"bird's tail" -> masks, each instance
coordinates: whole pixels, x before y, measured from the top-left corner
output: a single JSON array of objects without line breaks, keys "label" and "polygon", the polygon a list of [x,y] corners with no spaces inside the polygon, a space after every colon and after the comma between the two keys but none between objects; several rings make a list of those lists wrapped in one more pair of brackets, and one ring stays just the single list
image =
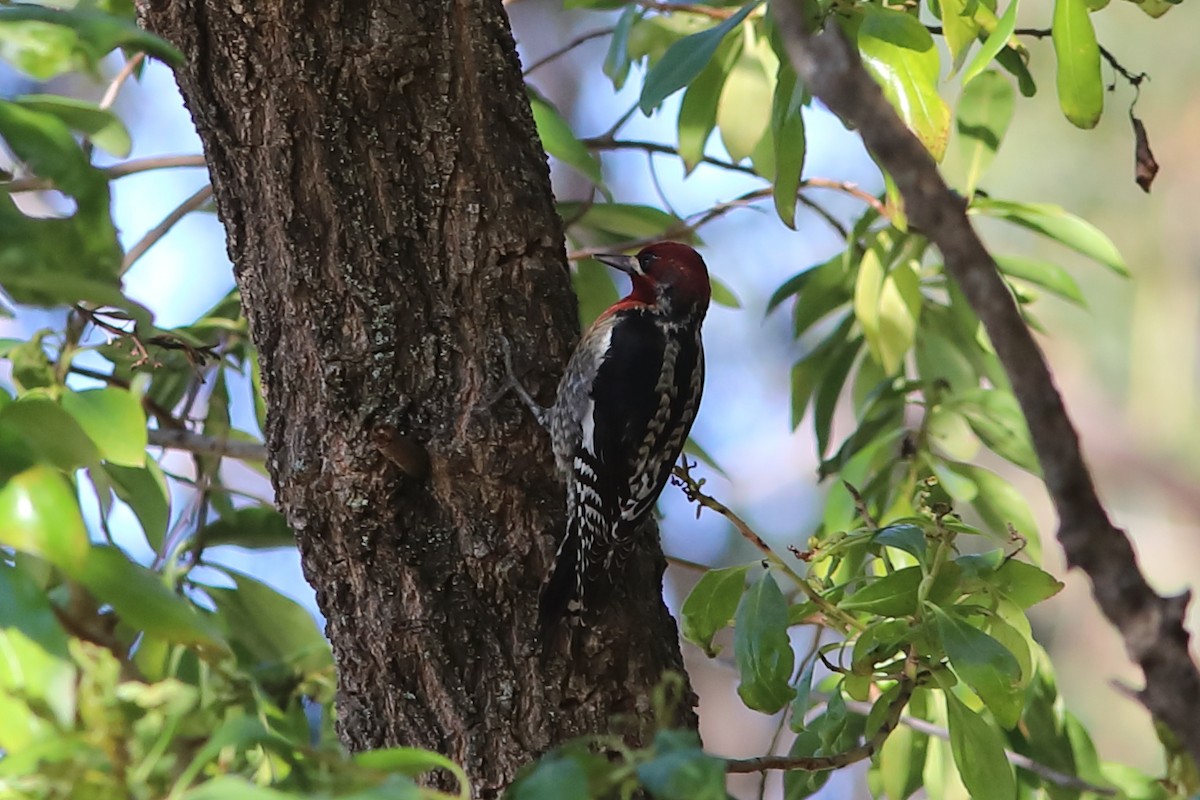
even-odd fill
[{"label": "bird's tail", "polygon": [[554,628],[573,608],[578,609],[580,597],[580,560],[583,555],[580,538],[577,532],[569,527],[568,532],[558,549],[550,576],[542,588],[539,603],[539,625],[543,641],[548,641]]}]

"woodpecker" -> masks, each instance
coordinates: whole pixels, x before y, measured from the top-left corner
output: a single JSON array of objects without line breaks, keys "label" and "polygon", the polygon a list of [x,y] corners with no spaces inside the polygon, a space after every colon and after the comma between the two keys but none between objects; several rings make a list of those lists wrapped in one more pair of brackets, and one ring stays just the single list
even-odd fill
[{"label": "woodpecker", "polygon": [[540,599],[539,617],[544,632],[566,614],[581,615],[591,588],[612,580],[633,548],[637,531],[655,504],[686,441],[701,400],[704,368],[701,328],[712,294],[706,265],[695,249],[681,243],[663,242],[647,246],[636,255],[597,255],[596,260],[630,275],[633,290],[601,314],[582,337],[559,384],[554,405],[541,408],[509,371],[512,385],[540,423],[550,431],[557,467],[567,486],[567,528]]}]

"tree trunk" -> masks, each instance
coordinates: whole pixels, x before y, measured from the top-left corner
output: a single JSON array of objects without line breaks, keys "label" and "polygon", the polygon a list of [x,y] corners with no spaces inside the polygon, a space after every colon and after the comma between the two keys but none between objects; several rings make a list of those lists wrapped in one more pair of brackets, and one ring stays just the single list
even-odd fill
[{"label": "tree trunk", "polygon": [[[499,0],[414,0],[228,3],[223,0],[140,0],[143,20],[187,55],[177,78],[203,140],[241,294],[259,351],[268,410],[266,437],[278,503],[296,532],[305,571],[327,621],[339,672],[338,714],[340,736],[352,751],[400,744],[432,748],[464,764],[480,796],[494,796],[531,757],[576,734],[607,730],[618,713],[630,742],[644,742],[653,729],[650,694],[665,670],[683,671],[675,628],[659,597],[663,559],[655,537],[648,538],[603,621],[546,649],[534,639],[538,590],[564,522],[561,485],[553,472],[547,437],[512,396],[490,402],[504,384],[501,336],[507,334],[526,383],[547,401],[577,333],[577,318],[544,154],[538,144],[507,19]],[[674,721],[695,727],[688,689]]]}]

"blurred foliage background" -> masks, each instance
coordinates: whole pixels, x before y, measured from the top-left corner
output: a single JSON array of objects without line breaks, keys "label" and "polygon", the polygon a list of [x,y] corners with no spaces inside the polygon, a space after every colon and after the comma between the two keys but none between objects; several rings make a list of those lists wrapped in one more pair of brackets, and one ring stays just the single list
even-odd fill
[{"label": "blurred foliage background", "polygon": [[[1098,39],[1129,71],[1149,74],[1136,107],[1162,170],[1149,196],[1134,184],[1134,138],[1127,112],[1136,93],[1104,63],[1106,113],[1093,131],[1079,130],[1064,119],[1055,97],[1051,41],[1027,40],[1038,95],[1019,98],[1012,126],[981,186],[991,196],[1056,203],[1095,224],[1115,241],[1133,275],[1127,280],[1020,229],[983,219],[981,226],[992,249],[1059,262],[1079,281],[1086,307],[1047,297],[1036,308],[1047,332],[1041,339],[1079,429],[1103,497],[1138,549],[1142,567],[1161,593],[1179,592],[1200,573],[1200,457],[1196,456],[1200,315],[1200,233],[1192,220],[1200,185],[1200,161],[1191,152],[1200,137],[1200,51],[1194,44],[1200,5],[1184,2],[1162,20],[1151,20],[1134,3],[1116,0],[1094,17]],[[742,515],[779,550],[806,536],[820,520],[823,502],[810,426],[792,431],[788,374],[801,352],[784,313],[766,314],[768,299],[782,280],[841,251],[845,242],[813,212],[800,208],[795,232],[782,227],[768,204],[723,215],[701,230],[707,262],[742,307],[715,306],[704,330],[710,366],[706,396],[693,436],[729,478],[711,474],[707,490]],[[1160,751],[1146,713],[1113,685],[1140,682],[1116,635],[1094,608],[1084,577],[1067,572],[1051,536],[1054,520],[1039,480],[996,459],[983,461],[1012,480],[1030,501],[1042,531],[1045,568],[1066,581],[1066,590],[1032,611],[1036,634],[1057,664],[1059,691],[1092,733],[1101,757],[1160,772]],[[208,318],[231,320],[221,347],[245,340],[226,304],[232,281],[220,226],[203,204],[133,264],[125,280],[128,295],[154,310],[159,327],[186,325],[213,308]],[[675,156],[616,151],[603,154],[603,179],[621,201],[668,207],[685,218],[760,185],[749,178],[702,164],[688,177]],[[602,36],[531,72],[530,81],[581,138],[601,135],[636,102],[641,82],[633,79],[616,96],[601,69],[608,41]],[[687,646],[688,668],[701,699],[701,733],[710,752],[752,757],[768,750],[778,722],[746,708],[736,694],[736,672]],[[113,106],[130,128],[134,158],[201,152],[168,68],[149,60],[137,81],[126,84]],[[113,182],[113,214],[123,244],[130,249],[173,208],[207,183],[201,169],[146,172]],[[294,552],[265,541],[226,546],[218,529],[204,560],[227,570],[198,568],[193,579],[230,587],[239,569],[275,588],[320,619]],[[667,490],[662,500],[664,545],[671,556],[711,566],[747,563],[758,555],[715,513],[698,517],[680,491]],[[591,30],[615,25],[616,12],[564,8],[555,0],[519,0],[506,4],[527,67]],[[853,134],[815,106],[804,111],[808,142],[804,176],[851,182],[880,195],[884,184]],[[210,385],[197,408],[224,407],[213,423],[253,432],[257,426],[248,370],[222,372],[230,402],[213,404]],[[0,66],[0,98],[41,91],[100,100],[108,82],[71,75],[43,83]],[[674,143],[678,93],[650,118],[636,112],[622,130],[622,138]],[[228,516],[249,497],[270,498],[269,484],[260,472],[234,465],[220,470],[219,481],[232,490]],[[107,520],[113,540],[148,565],[154,558],[131,511],[118,504]],[[0,320],[0,337],[27,338],[42,327],[63,325],[62,313],[21,308],[14,318]],[[551,159],[558,200],[587,202],[594,188],[578,171]],[[173,525],[197,523],[197,497],[212,487],[176,486]],[[833,777],[822,796],[867,796],[861,769]],[[1048,27],[1053,9],[1048,0],[1025,0],[1017,26]],[[675,566],[668,572],[668,598],[677,609],[698,573]],[[303,722],[297,686],[262,704]],[[196,465],[186,453],[169,452],[161,463],[166,472],[195,476]],[[601,274],[582,292],[585,318],[610,291]],[[184,714],[193,700],[181,694],[152,700],[166,718]],[[858,200],[833,193],[821,200],[843,220],[859,212]],[[329,696],[327,663],[305,672],[311,694]],[[963,174],[961,155],[951,146],[943,169],[950,175]],[[734,777],[735,790],[756,796],[758,777]],[[85,518],[95,532],[100,509],[85,495]],[[98,674],[114,666],[93,652],[85,657]],[[111,56],[100,70],[109,80],[123,62]],[[12,357],[0,363],[0,379],[11,386]],[[707,153],[724,158],[720,137],[712,138]],[[255,732],[233,730],[228,741],[252,740]],[[840,412],[834,423],[845,435],[849,414]],[[1193,608],[1188,627],[1196,630],[1200,614]],[[192,332],[201,340],[220,324]],[[50,211],[59,199],[38,197]],[[97,152],[97,164],[114,160]]]}]

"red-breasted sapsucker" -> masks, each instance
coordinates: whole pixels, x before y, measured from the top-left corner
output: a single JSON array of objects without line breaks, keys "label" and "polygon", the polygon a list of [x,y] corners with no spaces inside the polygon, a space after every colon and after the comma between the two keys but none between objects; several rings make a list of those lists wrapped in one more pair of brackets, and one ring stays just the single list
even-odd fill
[{"label": "red-breasted sapsucker", "polygon": [[655,504],[686,441],[701,400],[704,370],[701,327],[712,295],[706,266],[698,253],[687,245],[667,241],[646,247],[635,256],[599,255],[596,259],[631,276],[632,292],[602,313],[582,337],[559,384],[555,404],[541,408],[516,380],[512,381],[521,397],[550,433],[558,468],[567,483],[567,529],[539,603],[543,631],[567,613],[581,614],[591,586],[613,580],[634,545],[637,531]]}]

